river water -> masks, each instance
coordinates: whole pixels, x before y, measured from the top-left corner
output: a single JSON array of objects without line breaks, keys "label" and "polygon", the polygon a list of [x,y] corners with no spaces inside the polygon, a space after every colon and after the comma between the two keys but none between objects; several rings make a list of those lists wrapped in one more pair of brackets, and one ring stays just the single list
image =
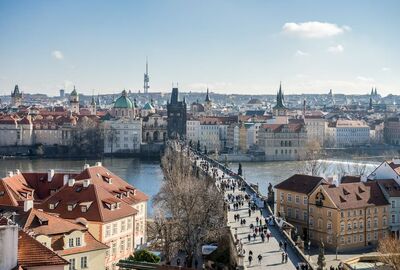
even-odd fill
[{"label": "river water", "polygon": [[[161,185],[163,176],[159,161],[142,160],[135,158],[106,158],[101,160],[104,166],[127,181],[131,184],[147,194],[152,198],[158,191]],[[242,168],[243,174],[247,181],[254,184],[259,183],[261,193],[266,194],[268,183],[276,184],[296,173],[300,172],[304,163],[297,161],[290,161],[288,162],[242,162]],[[23,172],[33,171],[40,172],[47,172],[48,169],[55,169],[55,171],[81,171],[85,163],[93,165],[97,160],[84,159],[80,160],[58,159],[18,159],[16,160],[0,160],[0,177],[4,177],[7,173],[7,171],[19,169]],[[325,175],[340,174],[338,170],[351,172],[354,168],[362,167],[365,168],[365,173],[370,173],[380,162],[357,163],[341,160],[322,160]],[[230,163],[229,167],[236,172],[238,167],[238,163]],[[148,212],[151,217],[152,214],[152,201],[149,202]]]}]

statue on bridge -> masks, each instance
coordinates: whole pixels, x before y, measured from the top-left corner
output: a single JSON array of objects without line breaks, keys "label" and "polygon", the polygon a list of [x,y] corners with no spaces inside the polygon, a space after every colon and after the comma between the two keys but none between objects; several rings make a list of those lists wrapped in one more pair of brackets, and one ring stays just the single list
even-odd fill
[{"label": "statue on bridge", "polygon": [[267,202],[271,207],[271,209],[274,209],[274,199],[275,197],[273,187],[271,183],[269,183],[268,187],[268,191]]},{"label": "statue on bridge", "polygon": [[239,163],[238,168],[238,173],[236,173],[240,176],[242,176],[242,165],[243,164]]}]

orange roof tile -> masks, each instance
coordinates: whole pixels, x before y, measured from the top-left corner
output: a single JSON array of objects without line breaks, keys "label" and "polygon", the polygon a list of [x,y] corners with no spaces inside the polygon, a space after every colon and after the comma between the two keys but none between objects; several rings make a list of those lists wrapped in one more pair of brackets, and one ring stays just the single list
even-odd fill
[{"label": "orange roof tile", "polygon": [[24,268],[31,267],[45,266],[58,265],[68,265],[69,263],[64,259],[43,245],[20,229],[18,239],[18,265]]}]

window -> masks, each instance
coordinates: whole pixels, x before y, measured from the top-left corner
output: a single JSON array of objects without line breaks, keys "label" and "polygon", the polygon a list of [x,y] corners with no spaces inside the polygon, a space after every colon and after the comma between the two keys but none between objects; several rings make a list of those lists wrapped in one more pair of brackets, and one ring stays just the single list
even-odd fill
[{"label": "window", "polygon": [[327,212],[327,216],[330,217],[332,217],[332,213],[331,210],[328,210]]},{"label": "window", "polygon": [[347,239],[347,243],[350,244],[351,244],[351,236],[348,236]]},{"label": "window", "polygon": [[314,218],[310,217],[309,222],[310,228],[313,228],[314,224],[313,219]]},{"label": "window", "polygon": [[87,264],[87,257],[85,256],[83,257],[81,257],[81,268],[87,268],[88,267]]},{"label": "window", "polygon": [[[374,228],[378,228],[378,219],[376,218],[374,218]],[[376,209],[376,208],[375,207],[375,209]]]},{"label": "window", "polygon": [[367,229],[371,229],[371,221],[369,218],[367,221]]},{"label": "window", "polygon": [[129,237],[128,236],[127,241],[126,249],[129,250],[131,246],[131,237]]},{"label": "window", "polygon": [[125,250],[125,240],[121,240],[120,245],[120,251],[122,254]]},{"label": "window", "polygon": [[385,217],[384,216],[382,220],[383,226],[387,226],[387,218]]},{"label": "window", "polygon": [[292,210],[289,206],[287,209],[287,216],[290,217],[292,216]]},{"label": "window", "polygon": [[308,218],[307,211],[303,211],[303,220],[306,221],[307,221],[307,216]]},{"label": "window", "polygon": [[75,266],[75,259],[69,259],[69,264],[70,262],[69,266],[69,270],[75,270],[76,269]]},{"label": "window", "polygon": [[292,202],[292,197],[290,193],[288,194],[287,195],[287,200],[288,202]]},{"label": "window", "polygon": [[340,225],[340,230],[343,235],[344,232],[344,226],[345,228],[344,222],[341,222]]},{"label": "window", "polygon": [[117,223],[113,223],[113,235],[117,234]]},{"label": "window", "polygon": [[296,204],[299,204],[300,202],[300,196],[298,195],[296,195],[295,200]]},{"label": "window", "polygon": [[69,247],[74,247],[74,240],[75,239],[71,238],[69,240]]},{"label": "window", "polygon": [[125,230],[125,220],[122,220],[121,223],[121,232],[124,232]]},{"label": "window", "polygon": [[328,221],[327,226],[328,233],[329,232],[331,232],[332,228],[332,222]]},{"label": "window", "polygon": [[377,240],[378,238],[378,232],[375,231],[374,234],[374,240]]},{"label": "window", "polygon": [[396,223],[396,216],[394,215],[391,216],[392,222],[392,223]]},{"label": "window", "polygon": [[370,241],[371,239],[371,234],[369,233],[367,233],[367,241]]},{"label": "window", "polygon": [[306,204],[307,206],[308,200],[307,196],[304,196],[303,199],[303,203],[305,206]]},{"label": "window", "polygon": [[112,226],[108,225],[106,227],[106,235],[104,236],[109,237],[111,234],[111,227]]},{"label": "window", "polygon": [[127,223],[127,230],[130,230],[132,227],[132,219],[130,218],[128,218]]},{"label": "window", "polygon": [[344,213],[345,212],[341,211],[341,218],[344,218]]},{"label": "window", "polygon": [[356,230],[357,230],[358,226],[357,225],[357,221],[354,221],[353,224],[353,229]]},{"label": "window", "polygon": [[347,230],[350,231],[351,231],[352,227],[352,226],[351,222],[348,222],[347,226]]},{"label": "window", "polygon": [[116,242],[112,242],[112,255],[116,255],[117,251],[117,246]]},{"label": "window", "polygon": [[396,203],[393,199],[391,202],[391,207],[394,208],[396,207]]},{"label": "window", "polygon": [[359,241],[361,242],[365,241],[363,239],[363,234],[360,234],[359,237]]},{"label": "window", "polygon": [[377,212],[377,208],[374,208],[374,214],[377,214],[378,210]]},{"label": "window", "polygon": [[78,237],[76,239],[76,246],[81,246],[81,239],[82,238]]},{"label": "window", "polygon": [[344,244],[345,243],[344,236],[341,236],[340,240],[341,244]]}]

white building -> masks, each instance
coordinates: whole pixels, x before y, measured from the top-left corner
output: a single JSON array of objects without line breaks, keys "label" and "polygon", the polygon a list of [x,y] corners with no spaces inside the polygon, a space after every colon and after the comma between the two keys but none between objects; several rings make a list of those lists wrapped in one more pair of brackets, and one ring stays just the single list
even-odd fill
[{"label": "white building", "polygon": [[329,146],[338,147],[343,147],[356,146],[365,144],[369,143],[370,139],[370,128],[364,121],[354,120],[338,120],[335,122],[329,124],[326,130],[327,142]]},{"label": "white building", "polygon": [[104,135],[104,153],[139,153],[142,140],[142,119],[137,116],[137,109],[126,94],[128,93],[124,90],[119,98],[115,102],[111,113],[106,116],[103,123]]}]

